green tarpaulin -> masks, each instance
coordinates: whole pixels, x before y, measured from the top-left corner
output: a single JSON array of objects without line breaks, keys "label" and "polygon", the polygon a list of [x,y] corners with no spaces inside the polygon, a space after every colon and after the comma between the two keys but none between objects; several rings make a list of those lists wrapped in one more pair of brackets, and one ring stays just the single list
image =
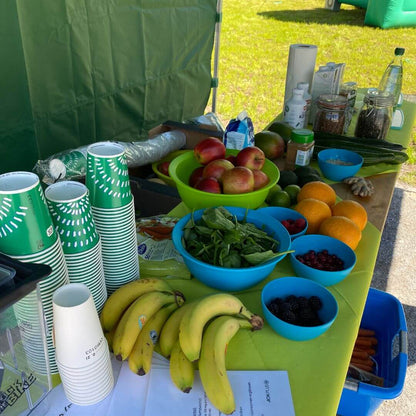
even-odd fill
[{"label": "green tarpaulin", "polygon": [[3,0],[0,3],[0,44],[1,54],[0,77],[0,173],[15,170],[31,170],[38,159],[43,159],[59,151],[75,148],[92,142],[109,139],[126,140],[145,138],[148,130],[168,119],[180,121],[203,114],[211,91],[211,60],[217,16],[215,0]]}]

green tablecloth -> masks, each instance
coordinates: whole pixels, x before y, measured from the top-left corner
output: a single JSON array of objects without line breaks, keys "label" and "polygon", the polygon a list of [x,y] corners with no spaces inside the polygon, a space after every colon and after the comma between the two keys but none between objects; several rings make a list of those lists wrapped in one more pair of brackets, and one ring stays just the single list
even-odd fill
[{"label": "green tablecloth", "polygon": [[[343,282],[328,288],[338,300],[339,312],[336,321],[328,331],[317,339],[303,342],[290,341],[277,334],[266,324],[263,330],[253,333],[243,330],[239,331],[229,344],[227,355],[227,365],[229,369],[239,370],[288,370],[296,416],[332,416],[336,413],[344,384],[350,358],[361,319],[372,277],[381,238],[381,232],[369,222],[362,234],[362,238],[356,250],[357,262],[353,271]],[[251,311],[262,315],[260,297],[262,287],[269,281],[279,277],[295,275],[288,256],[278,264],[273,272],[266,280],[249,290],[235,293]],[[389,139],[407,145],[409,141],[416,111],[416,105],[406,102],[402,105],[406,116],[406,122],[401,130],[392,130]],[[173,285],[184,292],[189,300],[215,291],[193,279],[189,281],[179,280],[172,281]],[[391,171],[397,171],[401,166],[379,165],[363,168],[359,175],[364,176]],[[180,217],[190,212],[182,202],[170,214]]]},{"label": "green tablecloth", "polygon": [[[299,342],[288,340],[277,334],[266,324],[262,331],[253,332],[241,330],[230,342],[227,354],[227,365],[229,369],[252,370],[284,370],[288,371],[296,415],[320,416],[335,415],[342,390],[348,365],[371,280],[380,241],[381,234],[372,224],[368,224],[363,232],[363,236],[356,250],[357,262],[353,272],[342,282],[328,289],[336,296],[339,307],[339,314],[334,324],[325,334],[314,340]],[[235,293],[252,312],[262,315],[260,297],[262,287],[271,280],[285,276],[295,276],[288,256],[276,266],[272,274],[263,282],[248,290]],[[173,286],[183,291],[188,300],[216,291],[193,279],[189,281],[179,280],[172,281]],[[182,216],[188,212],[186,206],[182,203],[170,213],[176,216]]]}]

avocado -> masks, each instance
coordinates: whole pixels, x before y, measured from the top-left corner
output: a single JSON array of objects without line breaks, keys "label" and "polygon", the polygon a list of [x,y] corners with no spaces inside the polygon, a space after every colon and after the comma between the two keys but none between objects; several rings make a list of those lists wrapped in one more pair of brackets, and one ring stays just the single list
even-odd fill
[{"label": "avocado", "polygon": [[316,181],[323,181],[322,177],[319,175],[315,174],[311,173],[313,174],[305,175],[298,177],[298,185],[302,187],[304,185],[309,182]]},{"label": "avocado", "polygon": [[316,175],[321,176],[319,171],[316,169],[310,166],[297,166],[294,171],[298,178],[305,177],[303,176]]},{"label": "avocado", "polygon": [[288,185],[294,184],[298,184],[298,177],[295,172],[288,170],[282,170],[284,171],[280,171],[280,177],[278,183],[282,188],[282,189],[286,187]]}]

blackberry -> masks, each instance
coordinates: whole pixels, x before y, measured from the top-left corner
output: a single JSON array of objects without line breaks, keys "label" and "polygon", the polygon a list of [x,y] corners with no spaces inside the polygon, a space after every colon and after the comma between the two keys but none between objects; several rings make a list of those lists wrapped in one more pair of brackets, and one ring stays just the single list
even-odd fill
[{"label": "blackberry", "polygon": [[292,311],[288,310],[282,312],[279,318],[288,323],[290,323],[294,324],[296,321],[296,316]]},{"label": "blackberry", "polygon": [[321,299],[317,296],[311,296],[309,299],[309,306],[310,306],[312,310],[317,311],[321,309],[322,307],[322,303]]},{"label": "blackberry", "polygon": [[291,304],[288,302],[284,302],[279,305],[279,310],[283,312],[288,311],[292,310],[291,309]]},{"label": "blackberry", "polygon": [[309,303],[307,298],[303,296],[299,296],[298,299],[298,304],[300,309],[303,309],[309,306]]},{"label": "blackberry", "polygon": [[270,311],[273,315],[277,316],[279,312],[279,305],[276,303],[272,301],[267,306]]}]

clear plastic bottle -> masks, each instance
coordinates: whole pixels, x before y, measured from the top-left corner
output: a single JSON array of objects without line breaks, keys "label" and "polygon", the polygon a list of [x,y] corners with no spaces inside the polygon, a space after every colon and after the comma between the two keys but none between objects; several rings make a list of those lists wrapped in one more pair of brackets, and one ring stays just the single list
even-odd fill
[{"label": "clear plastic bottle", "polygon": [[394,59],[390,62],[385,71],[379,85],[378,89],[384,93],[388,93],[392,94],[394,98],[394,102],[393,107],[396,107],[399,101],[402,86],[403,70],[403,65],[402,58],[406,49],[397,47],[394,53],[395,54]]},{"label": "clear plastic bottle", "polygon": [[309,118],[312,101],[312,97],[310,93],[309,92],[309,83],[307,82],[300,82],[296,85],[298,89],[302,89],[304,91],[303,98],[305,99],[306,103],[306,110],[305,114],[304,127],[306,127],[309,123]]},{"label": "clear plastic bottle", "polygon": [[306,101],[303,97],[304,92],[300,89],[294,87],[292,98],[285,103],[284,114],[284,121],[294,128],[302,128],[304,127],[306,108]]}]

